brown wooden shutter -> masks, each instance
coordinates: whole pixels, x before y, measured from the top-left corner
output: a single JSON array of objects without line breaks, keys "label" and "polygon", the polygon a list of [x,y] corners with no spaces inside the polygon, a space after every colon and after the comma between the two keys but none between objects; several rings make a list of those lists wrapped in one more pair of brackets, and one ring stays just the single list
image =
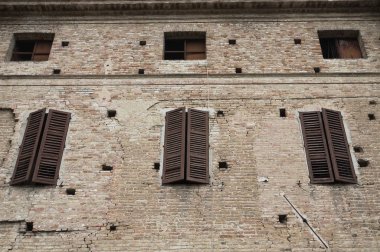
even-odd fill
[{"label": "brown wooden shutter", "polygon": [[32,60],[37,61],[47,61],[49,57],[50,51],[51,51],[52,41],[48,41],[40,40],[41,41],[36,41],[34,52]]},{"label": "brown wooden shutter", "polygon": [[337,181],[351,183],[355,183],[357,182],[347,140],[342,118],[341,113],[337,111],[326,109],[322,109],[323,120],[325,127],[326,135],[329,147],[331,160],[336,182]]},{"label": "brown wooden shutter", "polygon": [[334,181],[333,171],[332,170],[328,148],[324,131],[321,113],[317,111],[313,112],[300,112],[300,117],[302,128],[305,148],[309,170],[309,174],[311,183],[329,183]]},{"label": "brown wooden shutter", "polygon": [[55,185],[58,178],[60,165],[64,148],[65,146],[65,142],[71,115],[70,113],[54,110],[49,110],[48,116],[46,122],[42,139],[36,163],[36,166],[32,180],[32,182],[51,185]]},{"label": "brown wooden shutter", "polygon": [[185,176],[185,156],[186,124],[186,113],[185,108],[179,108],[166,113],[165,133],[164,150],[164,156],[163,167],[162,182],[163,184],[180,181],[184,180]]},{"label": "brown wooden shutter", "polygon": [[20,147],[19,153],[15,168],[10,184],[13,185],[24,183],[30,181],[31,176],[33,172],[35,160],[39,142],[41,137],[42,130],[44,122],[46,109],[42,109],[37,111],[30,113],[26,127],[22,143]]},{"label": "brown wooden shutter", "polygon": [[209,183],[209,174],[208,167],[209,159],[208,155],[209,151],[209,113],[206,111],[202,111],[193,109],[189,109],[188,112],[187,135],[187,158],[186,179],[187,181],[203,183]]},{"label": "brown wooden shutter", "polygon": [[362,57],[362,55],[359,43],[357,39],[338,39],[336,40],[337,50],[340,58],[347,59],[363,58]]}]

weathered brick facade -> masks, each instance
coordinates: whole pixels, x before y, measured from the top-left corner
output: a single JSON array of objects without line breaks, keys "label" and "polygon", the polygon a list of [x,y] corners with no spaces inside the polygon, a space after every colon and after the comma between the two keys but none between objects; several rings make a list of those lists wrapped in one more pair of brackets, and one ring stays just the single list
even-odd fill
[{"label": "weathered brick facade", "polygon": [[[170,1],[159,8],[160,1],[138,5],[135,16],[122,15],[133,11],[127,2],[97,11],[96,4],[118,1],[93,1],[83,8],[83,1],[67,2],[67,10],[37,1],[24,5],[18,1],[3,1],[0,5],[0,243],[1,251],[304,251],[380,251],[380,140],[379,108],[380,98],[380,18],[378,1],[316,1],[315,5],[307,1],[271,1],[242,1],[236,5],[247,9],[227,9],[204,0],[204,9],[198,10],[196,1],[170,6]],[[162,163],[165,112],[178,107],[199,108],[210,112],[210,185],[161,185],[161,171],[153,169],[156,162]],[[57,186],[9,186],[29,113],[44,107],[66,111],[72,114]],[[299,111],[318,111],[323,107],[342,111],[358,184],[310,184],[299,115]],[[163,61],[163,39],[166,31],[206,31],[207,60],[185,61]],[[318,37],[317,30],[360,30],[366,57],[359,59],[323,59]],[[56,34],[48,62],[11,61],[13,33],[43,32]],[[107,118],[107,109],[116,109],[116,118]],[[369,160],[368,167],[359,167],[357,159]],[[228,169],[217,168],[220,161],[227,161]],[[76,195],[66,195],[67,188],[76,188]],[[113,166],[113,171],[102,171],[103,164]],[[286,108],[286,117],[279,117],[279,108]],[[33,222],[33,231],[26,231],[26,222]],[[285,223],[279,223],[279,215],[288,215]],[[354,152],[353,146],[361,146],[364,152]],[[375,114],[376,120],[368,120],[369,113]],[[236,39],[236,45],[229,45],[228,39]],[[234,74],[237,67],[242,68],[242,74]],[[295,38],[301,38],[301,45],[294,44]],[[223,1],[230,8],[235,1]],[[61,41],[69,41],[68,47],[62,47]],[[62,69],[59,75],[53,74],[53,69]],[[138,69],[145,69],[145,75],[138,75]],[[320,67],[321,73],[314,73],[314,67]],[[147,41],[144,47],[138,43],[142,40]],[[224,116],[217,116],[217,111],[223,111]],[[260,14],[260,6],[267,11]]]}]

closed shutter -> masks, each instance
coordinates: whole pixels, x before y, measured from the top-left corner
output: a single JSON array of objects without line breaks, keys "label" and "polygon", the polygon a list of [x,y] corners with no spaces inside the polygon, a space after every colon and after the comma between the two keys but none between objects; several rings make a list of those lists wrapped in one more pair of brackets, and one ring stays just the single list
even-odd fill
[{"label": "closed shutter", "polygon": [[209,163],[208,157],[209,147],[209,113],[206,111],[201,111],[193,109],[189,109],[188,112],[187,137],[187,164],[186,179],[187,181],[203,183],[208,183],[209,181],[208,163]]},{"label": "closed shutter", "polygon": [[304,139],[304,142],[308,165],[309,169],[310,179],[311,183],[329,183],[334,181],[334,178],[329,155],[328,148],[323,127],[322,117],[320,112],[300,112],[300,117]]},{"label": "closed shutter", "polygon": [[40,147],[32,182],[44,184],[55,185],[58,178],[60,165],[64,148],[65,146],[65,142],[71,115],[70,113],[54,110],[49,110],[49,111]]},{"label": "closed shutter", "polygon": [[165,133],[164,150],[164,156],[163,167],[162,182],[163,184],[180,181],[184,180],[185,176],[185,160],[186,120],[186,113],[185,108],[179,108],[166,113]]},{"label": "closed shutter", "polygon": [[332,165],[336,181],[351,183],[356,183],[356,177],[350,153],[346,135],[341,114],[339,111],[337,111],[326,109],[322,109],[323,120],[324,122],[327,140],[329,146]]},{"label": "closed shutter", "polygon": [[44,122],[46,109],[43,109],[30,113],[26,127],[22,143],[20,147],[19,153],[15,168],[10,184],[13,185],[19,184],[30,181],[31,176],[33,172],[36,154],[41,136],[42,131]]}]

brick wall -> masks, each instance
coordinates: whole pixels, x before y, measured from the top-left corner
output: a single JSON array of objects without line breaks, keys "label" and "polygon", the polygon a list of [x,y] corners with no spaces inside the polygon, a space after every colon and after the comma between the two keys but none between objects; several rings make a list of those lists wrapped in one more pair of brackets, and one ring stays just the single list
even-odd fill
[{"label": "brick wall", "polygon": [[[50,59],[46,62],[8,62],[5,57],[0,63],[0,108],[12,108],[15,115],[0,112],[0,125],[6,124],[10,134],[1,134],[0,141],[11,142],[4,161],[0,167],[2,182],[0,188],[0,247],[6,251],[179,251],[326,251],[317,234],[333,251],[376,251],[379,247],[379,150],[380,126],[377,120],[368,120],[368,112],[378,116],[379,90],[379,61],[378,18],[360,16],[347,23],[353,17],[303,18],[282,16],[280,22],[273,17],[233,21],[201,18],[202,22],[185,19],[180,22],[165,20],[158,22],[121,20],[46,21],[35,17],[24,22],[3,20],[1,26],[0,55],[6,56],[13,33],[29,31],[54,32],[55,38]],[[161,185],[160,172],[153,169],[153,163],[162,161],[162,136],[165,110],[182,106],[210,110],[210,167],[211,181],[209,185]],[[57,186],[9,186],[28,113],[44,107],[72,112],[72,116]],[[359,183],[354,185],[310,185],[298,111],[319,110],[323,107],[342,111]],[[369,58],[353,60],[323,60],[319,47],[317,29],[359,29]],[[181,62],[167,62],[162,60],[163,31],[198,30],[207,32],[207,61]],[[357,158],[369,159],[369,167],[357,167]],[[107,118],[107,109],[117,109],[117,118]],[[218,170],[218,161],[227,161],[228,169]],[[33,232],[25,232],[25,222],[33,222]],[[354,144],[363,147],[364,153],[352,153]],[[62,68],[62,75],[51,76],[52,68]],[[287,108],[287,117],[279,118],[279,108]],[[234,75],[234,67],[243,67],[243,75]],[[113,165],[113,171],[102,171],[102,164]],[[287,214],[286,224],[277,221],[280,214]],[[76,188],[76,195],[66,195],[66,188]],[[321,66],[322,74],[314,75],[313,66]],[[136,76],[138,68],[145,68],[146,76]],[[296,210],[305,217],[315,233],[301,219]],[[228,38],[237,39],[237,46],[228,45]],[[302,38],[302,45],[294,45],[294,37]],[[63,40],[70,41],[69,47],[60,47]],[[216,117],[217,110],[224,110],[224,117]],[[147,40],[147,46],[139,46],[139,40]],[[192,73],[200,75],[166,75]],[[110,225],[116,225],[116,230],[110,231]],[[378,105],[369,105],[373,99]]]}]

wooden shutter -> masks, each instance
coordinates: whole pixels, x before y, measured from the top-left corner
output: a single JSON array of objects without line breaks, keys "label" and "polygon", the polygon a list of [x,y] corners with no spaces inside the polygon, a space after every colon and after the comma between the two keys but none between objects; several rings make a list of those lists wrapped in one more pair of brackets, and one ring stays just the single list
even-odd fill
[{"label": "wooden shutter", "polygon": [[311,183],[326,183],[333,182],[334,178],[329,155],[328,148],[324,131],[323,126],[322,117],[320,112],[316,111],[317,112],[300,112],[300,117],[302,128],[305,148],[309,170],[309,174]]},{"label": "wooden shutter", "polygon": [[50,51],[51,51],[52,41],[46,41],[40,40],[42,41],[37,41],[35,45],[34,52],[32,60],[37,61],[47,61],[49,57]]},{"label": "wooden shutter", "polygon": [[336,41],[337,49],[339,56],[339,58],[348,59],[362,58],[362,55],[359,43],[357,39],[337,39]]},{"label": "wooden shutter", "polygon": [[337,111],[326,109],[322,109],[323,120],[330,152],[331,161],[336,181],[351,183],[356,183],[356,178],[347,140],[342,118],[341,113]]},{"label": "wooden shutter", "polygon": [[22,143],[20,147],[19,153],[15,168],[10,184],[13,185],[24,183],[30,181],[31,176],[33,172],[36,154],[41,136],[43,126],[44,122],[46,109],[43,109],[30,113],[26,127]]},{"label": "wooden shutter", "polygon": [[46,122],[42,139],[36,163],[36,166],[32,180],[32,182],[51,185],[55,185],[58,178],[60,165],[64,148],[65,146],[65,142],[71,115],[70,113],[54,110],[49,110],[48,116]]},{"label": "wooden shutter", "polygon": [[201,111],[193,109],[189,109],[188,112],[187,135],[187,156],[186,179],[187,181],[203,183],[209,183],[209,176],[208,167],[209,159],[208,155],[209,151],[209,113],[206,111]]},{"label": "wooden shutter", "polygon": [[166,113],[165,133],[164,150],[164,156],[163,167],[162,182],[163,184],[180,181],[184,180],[185,176],[185,160],[186,120],[186,113],[185,108],[179,108]]}]

